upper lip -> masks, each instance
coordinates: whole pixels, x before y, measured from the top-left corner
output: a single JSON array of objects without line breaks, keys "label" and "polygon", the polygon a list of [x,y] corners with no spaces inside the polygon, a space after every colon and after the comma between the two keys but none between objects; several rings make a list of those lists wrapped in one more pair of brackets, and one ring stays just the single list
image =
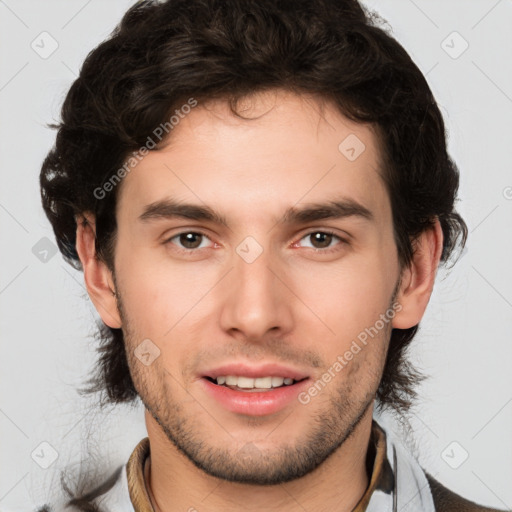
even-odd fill
[{"label": "upper lip", "polygon": [[272,376],[287,378],[291,378],[295,380],[301,380],[309,376],[301,371],[293,368],[284,366],[276,363],[269,363],[258,365],[250,365],[242,363],[230,363],[205,371],[202,377],[209,377],[214,379],[220,376],[226,376],[230,375],[235,376],[242,376],[252,378],[258,378]]}]

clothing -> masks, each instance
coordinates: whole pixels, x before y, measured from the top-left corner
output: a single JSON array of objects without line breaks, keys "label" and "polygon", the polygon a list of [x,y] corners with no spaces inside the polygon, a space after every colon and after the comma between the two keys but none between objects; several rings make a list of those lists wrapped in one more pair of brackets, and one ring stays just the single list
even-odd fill
[{"label": "clothing", "polygon": [[[385,429],[374,419],[372,425],[367,461],[367,466],[371,475],[368,487],[352,512],[494,512],[498,510],[482,507],[459,496],[445,488],[423,469],[390,431]],[[150,499],[144,481],[144,466],[150,451],[149,437],[139,442],[126,464],[118,468],[111,478],[98,489],[93,500],[101,512],[153,512]],[[58,512],[50,509],[42,509],[37,512]],[[65,508],[66,512],[73,509]]]}]

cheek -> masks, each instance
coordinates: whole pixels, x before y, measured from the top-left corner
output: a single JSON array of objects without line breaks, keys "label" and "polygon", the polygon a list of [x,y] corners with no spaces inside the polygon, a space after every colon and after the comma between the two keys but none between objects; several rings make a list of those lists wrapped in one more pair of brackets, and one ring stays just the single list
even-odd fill
[{"label": "cheek", "polygon": [[363,257],[355,256],[338,265],[322,266],[323,265],[310,266],[307,273],[303,272],[300,279],[295,279],[294,289],[303,302],[321,319],[315,322],[316,332],[321,332],[329,339],[336,339],[338,343],[348,343],[362,331],[372,326],[388,308],[395,284],[395,272],[385,264],[385,259],[377,257]]},{"label": "cheek", "polygon": [[192,308],[198,303],[215,281],[211,271],[200,265],[191,263],[183,264],[171,263],[163,248],[146,248],[124,243],[119,246],[116,255],[116,271],[119,281],[122,286],[123,299],[126,309],[130,314],[130,320],[134,319],[142,332],[161,337]]}]

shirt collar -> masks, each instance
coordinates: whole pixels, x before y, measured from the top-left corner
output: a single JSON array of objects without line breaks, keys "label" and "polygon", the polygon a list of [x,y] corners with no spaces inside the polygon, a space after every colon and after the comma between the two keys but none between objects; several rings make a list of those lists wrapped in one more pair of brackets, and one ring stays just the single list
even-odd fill
[{"label": "shirt collar", "polygon": [[[352,512],[365,512],[373,494],[377,489],[387,493],[394,487],[393,472],[389,470],[386,455],[387,444],[385,431],[373,419],[369,446],[368,451],[369,467],[372,467],[369,486]],[[144,468],[146,460],[150,452],[149,438],[147,437],[138,442],[127,463],[126,469],[129,493],[135,512],[154,512],[151,503],[144,479]]]}]

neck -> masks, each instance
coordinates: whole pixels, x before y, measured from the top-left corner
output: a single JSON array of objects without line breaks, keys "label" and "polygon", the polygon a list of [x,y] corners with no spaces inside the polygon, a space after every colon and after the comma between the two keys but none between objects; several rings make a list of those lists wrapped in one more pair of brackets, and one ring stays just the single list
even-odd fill
[{"label": "neck", "polygon": [[213,512],[256,511],[265,510],[271,512],[284,511],[291,512],[309,510],[347,512],[353,511],[369,484],[370,476],[367,471],[366,457],[370,439],[373,407],[370,407],[349,438],[325,461],[312,472],[300,478],[283,484],[266,486],[251,485],[225,481],[209,475],[198,468],[170,442],[146,410],[146,421],[151,449],[151,457],[145,473],[147,483],[155,512],[170,512],[207,510]]}]

